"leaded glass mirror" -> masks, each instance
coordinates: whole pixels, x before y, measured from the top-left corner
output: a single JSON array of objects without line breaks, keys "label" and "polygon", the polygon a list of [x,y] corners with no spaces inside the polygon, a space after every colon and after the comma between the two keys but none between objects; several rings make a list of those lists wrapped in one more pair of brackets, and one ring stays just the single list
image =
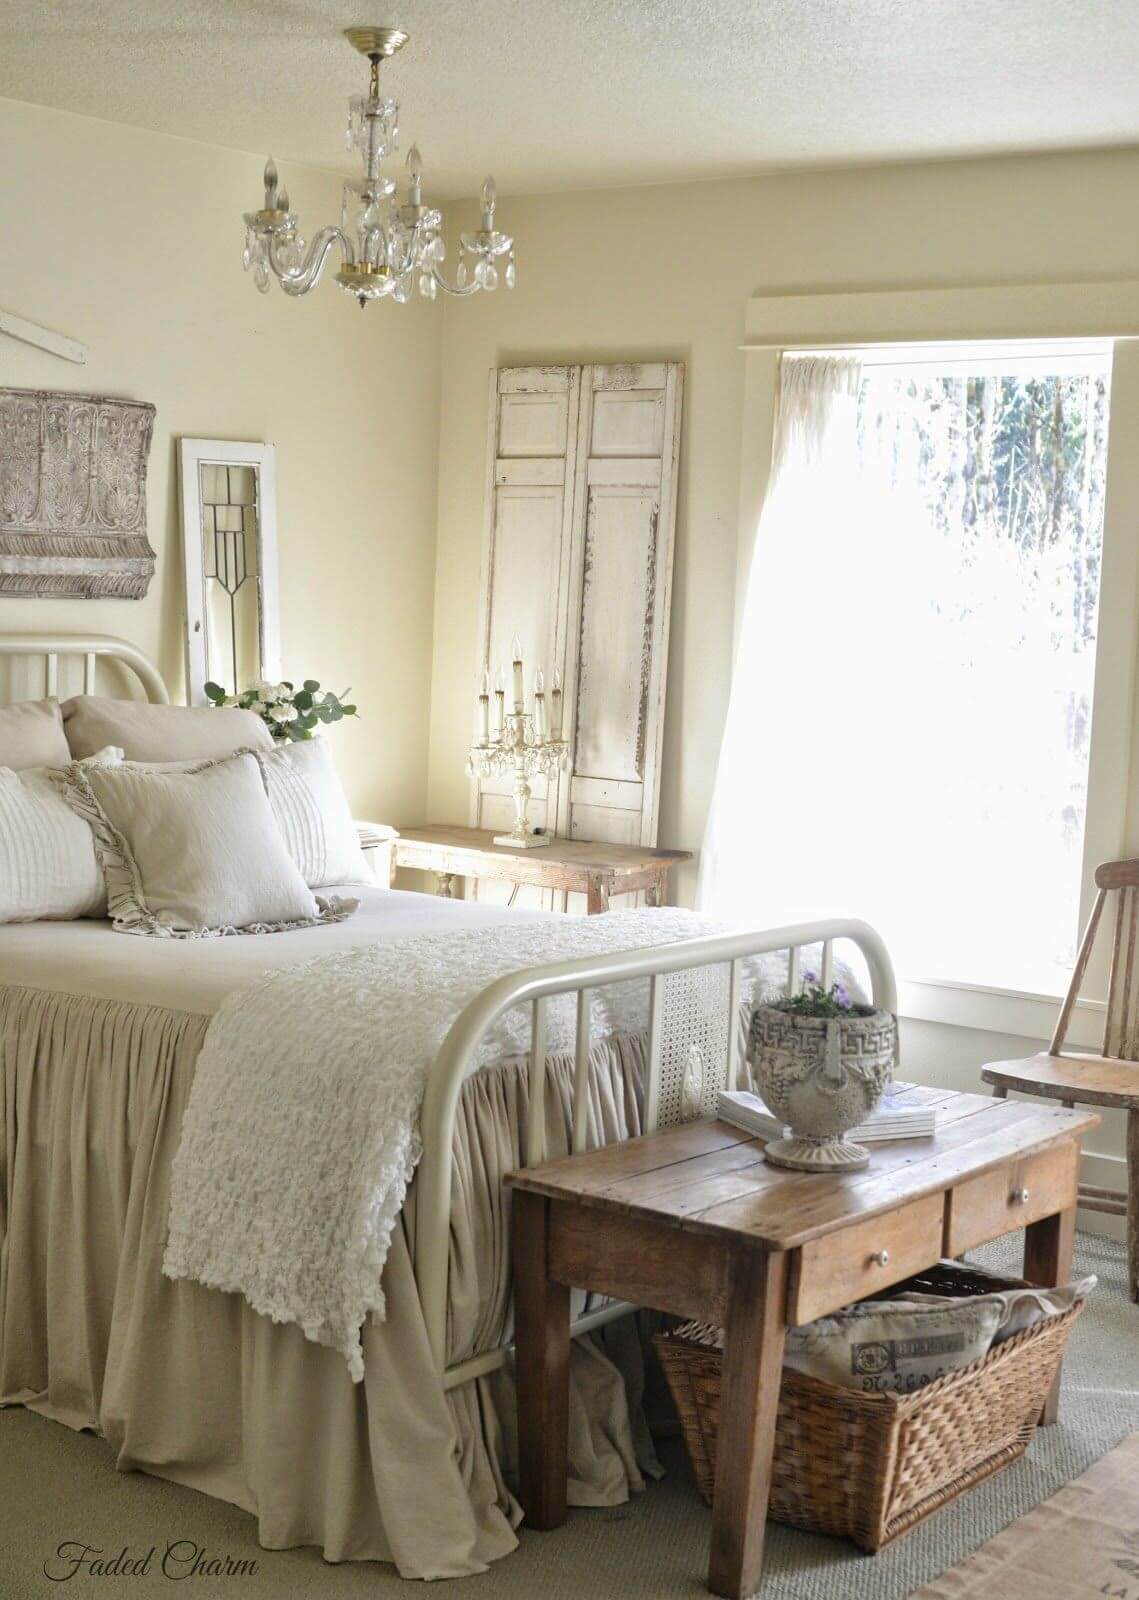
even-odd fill
[{"label": "leaded glass mirror", "polygon": [[180,442],[182,524],[186,582],[187,697],[190,704],[205,703],[205,682],[221,684],[229,695],[237,693],[264,677],[280,677],[274,447],[266,444],[183,438]]}]

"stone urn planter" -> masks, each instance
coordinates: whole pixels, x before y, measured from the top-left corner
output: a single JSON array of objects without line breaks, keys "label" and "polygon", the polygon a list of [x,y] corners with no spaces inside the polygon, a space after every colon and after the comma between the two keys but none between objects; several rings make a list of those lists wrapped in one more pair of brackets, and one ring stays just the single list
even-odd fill
[{"label": "stone urn planter", "polygon": [[[777,1166],[812,1172],[841,1172],[866,1167],[870,1152],[843,1136],[872,1113],[892,1075],[897,1049],[897,1024],[894,1015],[857,1004],[835,1002],[833,995],[842,992],[837,985],[829,997],[819,988],[793,1000],[756,1005],[751,1019],[748,1054],[762,1098],[790,1129],[790,1136],[766,1144],[766,1159]],[[825,1015],[810,1015],[813,993],[815,1008],[830,1011]]]}]

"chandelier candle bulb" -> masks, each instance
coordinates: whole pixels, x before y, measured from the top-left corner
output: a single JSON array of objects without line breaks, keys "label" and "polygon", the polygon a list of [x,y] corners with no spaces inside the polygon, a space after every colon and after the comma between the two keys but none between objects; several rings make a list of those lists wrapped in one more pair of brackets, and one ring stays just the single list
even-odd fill
[{"label": "chandelier candle bulb", "polygon": [[534,702],[534,727],[536,737],[541,738],[545,736],[547,732],[545,709],[544,680],[542,669],[538,668],[535,679]]},{"label": "chandelier candle bulb", "polygon": [[551,735],[554,740],[560,740],[562,727],[562,699],[561,676],[560,670],[555,667],[551,696]]},{"label": "chandelier candle bulb", "polygon": [[501,739],[503,731],[505,716],[505,692],[503,672],[500,666],[497,672],[494,692],[495,698],[495,735],[497,739]]},{"label": "chandelier candle bulb", "polygon": [[489,671],[484,668],[481,691],[478,697],[479,725],[479,735],[481,744],[488,745],[490,741],[489,710]]},{"label": "chandelier candle bulb", "polygon": [[523,713],[524,701],[522,646],[519,638],[516,634],[512,643],[513,691],[514,709],[515,715]]}]

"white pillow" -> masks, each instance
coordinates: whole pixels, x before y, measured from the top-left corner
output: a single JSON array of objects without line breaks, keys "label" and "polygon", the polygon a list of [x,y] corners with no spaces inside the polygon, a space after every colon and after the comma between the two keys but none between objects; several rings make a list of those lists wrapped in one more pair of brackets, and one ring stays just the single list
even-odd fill
[{"label": "white pillow", "polygon": [[32,768],[18,772],[0,766],[0,924],[44,919],[63,920],[106,915],[107,902],[102,873],[97,861],[90,827],[70,809],[47,768]]},{"label": "white pillow", "polygon": [[336,884],[375,884],[363,855],[348,800],[337,775],[327,742],[318,738],[254,752],[262,773],[270,805],[290,856],[310,889]]},{"label": "white pillow", "polygon": [[271,932],[342,919],[358,908],[356,900],[316,900],[287,853],[273,817],[254,755],[246,754],[174,770],[134,763],[107,765],[73,763],[64,770],[67,803],[90,823],[106,884],[110,914],[118,931],[165,937],[196,937]]}]

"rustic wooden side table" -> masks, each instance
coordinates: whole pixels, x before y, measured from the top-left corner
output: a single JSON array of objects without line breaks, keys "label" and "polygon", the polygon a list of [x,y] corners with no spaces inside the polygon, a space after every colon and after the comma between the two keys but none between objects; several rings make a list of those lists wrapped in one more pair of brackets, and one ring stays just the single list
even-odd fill
[{"label": "rustic wooden side table", "polygon": [[456,826],[432,825],[402,830],[393,844],[393,866],[433,871],[440,875],[439,894],[452,897],[454,877],[492,878],[540,888],[585,893],[588,915],[608,911],[610,895],[644,891],[649,904],[660,904],[666,899],[669,875],[673,867],[691,858],[691,852],[553,838],[542,849],[518,850],[494,844],[492,831]]},{"label": "rustic wooden side table", "polygon": [[[1005,1233],[1025,1229],[1025,1279],[1049,1287],[1070,1278],[1080,1136],[1101,1119],[1090,1113],[918,1088],[911,1095],[940,1102],[941,1119],[936,1137],[874,1146],[869,1169],[845,1176],[806,1175],[766,1165],[760,1141],[723,1122],[703,1120],[511,1174],[521,1497],[528,1524],[541,1530],[559,1527],[566,1515],[570,1287],[582,1288],[725,1327],[725,1355],[708,1580],[712,1592],[739,1600],[759,1589],[785,1328],[805,1323]],[[1041,1421],[1055,1420],[1055,1388]]]}]

